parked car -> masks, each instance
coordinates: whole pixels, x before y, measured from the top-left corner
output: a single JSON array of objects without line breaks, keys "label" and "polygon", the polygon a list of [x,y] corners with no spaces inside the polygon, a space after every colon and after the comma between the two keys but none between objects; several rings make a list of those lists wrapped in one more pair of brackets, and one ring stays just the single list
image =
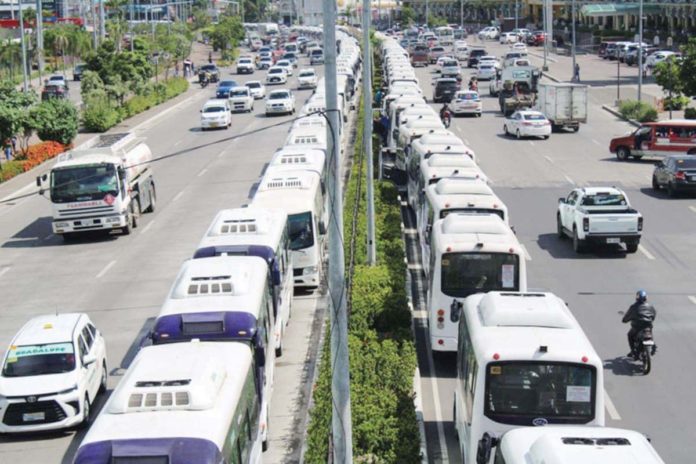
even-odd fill
[{"label": "parked car", "polygon": [[615,44],[615,42],[611,41],[602,41],[599,46],[598,51],[598,56],[602,58],[603,59],[607,59],[607,52],[610,44]]},{"label": "parked car", "polygon": [[76,81],[80,81],[84,72],[86,69],[86,65],[84,64],[78,64],[74,67],[73,74],[73,80]]},{"label": "parked car", "polygon": [[680,192],[686,191],[691,192],[696,191],[696,157],[692,155],[673,155],[665,158],[656,164],[652,177],[652,188],[656,191],[664,188],[670,197],[674,197]]},{"label": "parked car", "polygon": [[48,84],[43,87],[41,94],[41,100],[44,101],[54,98],[68,98],[68,91],[67,87],[63,84]]},{"label": "parked car", "polygon": [[647,68],[654,68],[658,64],[668,59],[679,59],[681,56],[681,54],[671,51],[667,50],[658,50],[647,56],[645,63]]},{"label": "parked car", "polygon": [[516,33],[510,32],[504,32],[500,34],[499,41],[500,44],[510,44],[518,42],[518,36]]},{"label": "parked car", "polygon": [[292,92],[288,89],[280,89],[271,91],[266,99],[265,108],[265,113],[267,117],[273,114],[293,114],[295,111],[295,98]]},{"label": "parked car", "polygon": [[457,90],[459,90],[459,82],[454,78],[438,78],[434,84],[435,86],[433,98],[433,102],[436,103],[446,102],[449,103],[452,99]]},{"label": "parked car", "polygon": [[228,100],[216,99],[212,99],[205,103],[201,111],[201,130],[221,128],[228,129],[231,125],[232,121],[230,104]]},{"label": "parked car", "polygon": [[255,99],[261,99],[265,98],[266,92],[265,86],[259,81],[248,81],[244,84],[249,88],[252,95]]},{"label": "parked car", "polygon": [[33,318],[26,323],[13,338],[4,356],[0,384],[0,410],[2,414],[0,433],[21,433],[63,429],[89,424],[92,410],[98,395],[106,391],[108,375],[105,340],[86,314],[78,313],[64,313],[39,316]]},{"label": "parked car", "polygon": [[514,112],[505,119],[503,130],[504,134],[508,136],[515,135],[519,140],[523,137],[541,137],[547,140],[551,134],[551,124],[545,116],[540,111],[522,110]]},{"label": "parked car", "polygon": [[237,82],[233,80],[225,80],[219,82],[216,91],[216,98],[225,99],[229,98],[229,93],[231,88],[238,86]]},{"label": "parked car", "polygon": [[457,92],[454,96],[450,104],[451,110],[454,115],[467,114],[472,114],[480,118],[482,114],[482,103],[477,91],[463,90]]},{"label": "parked car", "polygon": [[231,111],[236,112],[252,112],[254,105],[254,98],[250,90],[247,86],[238,86],[231,89],[229,95],[229,100]]}]

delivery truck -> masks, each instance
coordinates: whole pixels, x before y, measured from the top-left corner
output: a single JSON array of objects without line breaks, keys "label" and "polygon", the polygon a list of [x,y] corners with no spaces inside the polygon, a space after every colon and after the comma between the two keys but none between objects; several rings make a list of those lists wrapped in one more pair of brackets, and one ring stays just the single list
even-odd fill
[{"label": "delivery truck", "polygon": [[152,153],[143,138],[137,138],[131,133],[103,134],[75,149],[60,155],[50,172],[35,179],[41,195],[48,193],[52,208],[52,232],[67,240],[79,233],[102,230],[106,231],[117,230],[127,235],[136,227],[139,216],[144,212],[155,211],[156,193],[151,167]]},{"label": "delivery truck", "polygon": [[562,128],[568,128],[576,132],[578,131],[581,123],[587,123],[588,105],[588,86],[580,84],[568,83],[539,83],[537,90],[537,97],[535,105],[535,109],[543,113],[551,123],[553,130],[559,130]]}]

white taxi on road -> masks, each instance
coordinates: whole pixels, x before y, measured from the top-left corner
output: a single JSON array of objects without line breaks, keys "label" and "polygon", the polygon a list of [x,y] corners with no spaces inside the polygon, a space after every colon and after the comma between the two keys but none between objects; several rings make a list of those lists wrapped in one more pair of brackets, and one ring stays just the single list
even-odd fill
[{"label": "white taxi on road", "polygon": [[275,67],[279,67],[285,69],[287,73],[288,77],[293,75],[293,65],[290,60],[284,59],[281,60],[279,60],[275,63]]},{"label": "white taxi on road", "polygon": [[467,114],[472,114],[478,117],[482,116],[482,103],[477,91],[464,90],[462,91],[458,91],[454,96],[450,104],[451,111],[454,115]]},{"label": "white taxi on road", "polygon": [[245,84],[246,87],[248,87],[252,95],[256,99],[261,99],[265,98],[266,94],[266,89],[264,85],[259,81],[247,81]]},{"label": "white taxi on road", "polygon": [[283,84],[287,83],[288,74],[285,68],[279,67],[274,66],[269,69],[266,76],[266,84],[268,85],[279,84]]},{"label": "white taxi on road", "polygon": [[38,316],[27,322],[13,339],[4,356],[0,381],[0,433],[15,433],[62,429],[89,423],[91,409],[99,393],[106,391],[107,377],[106,349],[104,339],[86,314],[78,313],[65,314]]},{"label": "white taxi on road", "polygon": [[232,122],[230,102],[226,99],[212,99],[205,103],[201,111],[201,130],[220,128],[229,128]]},{"label": "white taxi on road", "polygon": [[312,89],[317,87],[318,78],[314,69],[312,68],[306,68],[299,71],[297,79],[298,79],[298,89]]},{"label": "white taxi on road", "polygon": [[278,90],[274,90],[270,92],[266,100],[265,107],[265,112],[266,116],[277,114],[293,114],[295,111],[295,98],[292,92],[288,89],[280,89]]},{"label": "white taxi on road", "polygon": [[229,103],[232,112],[252,112],[254,105],[254,98],[248,86],[237,86],[230,89],[229,96]]},{"label": "white taxi on road", "polygon": [[503,130],[505,135],[513,135],[520,139],[523,137],[540,137],[547,139],[550,137],[552,129],[550,121],[540,112],[528,110],[518,110],[505,119]]}]

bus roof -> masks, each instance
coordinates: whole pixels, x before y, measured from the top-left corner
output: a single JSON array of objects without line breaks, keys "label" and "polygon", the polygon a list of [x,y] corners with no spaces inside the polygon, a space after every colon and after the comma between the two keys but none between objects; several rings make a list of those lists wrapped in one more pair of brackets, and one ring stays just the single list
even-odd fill
[{"label": "bus roof", "polygon": [[222,450],[232,418],[241,395],[247,375],[252,365],[252,355],[248,345],[240,343],[194,342],[144,347],[140,350],[80,445],[80,449],[90,443],[117,440],[157,438],[199,438],[214,442]]},{"label": "bus roof", "polygon": [[176,314],[185,314],[215,311],[219,312],[232,311],[249,313],[258,318],[258,312],[267,286],[268,266],[263,258],[252,256],[221,256],[198,259],[191,259],[184,262],[163,306],[158,317]]},{"label": "bus roof", "polygon": [[317,193],[320,187],[320,175],[316,172],[299,170],[288,172],[267,172],[262,179],[254,196],[251,205],[255,207],[272,208],[279,208],[290,214],[294,214],[313,210]]},{"label": "bus roof", "polygon": [[218,212],[198,246],[198,249],[209,246],[234,245],[262,245],[270,247],[275,250],[286,228],[287,218],[287,213],[279,209],[270,209],[251,207],[244,208],[226,209]]},{"label": "bus roof", "polygon": [[497,214],[461,213],[450,213],[446,218],[437,220],[433,225],[433,252],[439,254],[450,252],[470,252],[474,251],[487,252],[499,252],[523,254],[521,247],[515,235],[506,223]]},{"label": "bus roof", "polygon": [[284,147],[275,152],[269,164],[268,168],[275,171],[304,170],[310,170],[315,171],[322,175],[325,167],[325,152],[319,149],[300,145],[293,145]]},{"label": "bus roof", "polygon": [[548,361],[554,360],[588,364],[601,367],[602,362],[577,321],[563,301],[553,293],[490,292],[485,294],[477,294],[467,297],[464,303],[464,313],[476,354],[483,364],[494,359],[501,361],[523,360]]},{"label": "bus roof", "polygon": [[507,464],[613,464],[620,463],[643,464],[665,464],[644,435],[634,431],[623,429],[587,426],[559,426],[549,425],[542,427],[529,427],[513,429],[502,436],[500,445]]}]

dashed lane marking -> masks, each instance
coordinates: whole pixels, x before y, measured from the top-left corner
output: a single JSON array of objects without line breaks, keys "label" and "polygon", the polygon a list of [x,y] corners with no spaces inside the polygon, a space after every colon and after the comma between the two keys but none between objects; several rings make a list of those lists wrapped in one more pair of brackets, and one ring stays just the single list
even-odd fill
[{"label": "dashed lane marking", "polygon": [[43,238],[44,241],[47,241],[53,238],[54,236],[54,234],[52,233]]},{"label": "dashed lane marking", "polygon": [[602,144],[596,140],[595,139],[591,139],[593,143],[594,143],[599,146],[602,146]]},{"label": "dashed lane marking", "polygon": [[0,277],[1,277],[8,272],[11,268],[12,267],[8,266],[1,269],[0,270]]},{"label": "dashed lane marking", "polygon": [[116,264],[117,261],[115,260],[111,260],[96,276],[96,278],[99,279],[105,275],[110,269],[112,267]]},{"label": "dashed lane marking", "polygon": [[646,258],[650,260],[654,260],[656,259],[654,255],[653,255],[641,244],[639,244],[638,249]]},{"label": "dashed lane marking", "polygon": [[[696,296],[690,296],[692,295],[688,296],[688,298],[692,304],[696,305]],[[1,271],[0,273],[0,277],[2,275]]]},{"label": "dashed lane marking", "polygon": [[177,194],[172,200],[172,202],[175,202],[180,199],[181,195],[182,196],[184,192],[183,190],[178,193]]},{"label": "dashed lane marking", "polygon": [[529,143],[530,145],[535,146],[536,144],[534,142],[530,140]]},{"label": "dashed lane marking", "polygon": [[696,206],[689,206],[689,208],[692,212],[696,213]]},{"label": "dashed lane marking", "polygon": [[182,140],[184,139],[180,140],[174,143],[173,146],[173,147],[177,147],[179,145],[184,141]]},{"label": "dashed lane marking", "polygon": [[548,156],[544,156],[544,157],[549,163],[553,163],[552,159]]},{"label": "dashed lane marking", "polygon": [[207,172],[207,168],[203,168],[197,175],[197,177],[201,177],[202,176]]},{"label": "dashed lane marking", "polygon": [[605,389],[604,392],[605,408],[611,419],[615,421],[620,421],[621,417],[616,408],[614,404]]},{"label": "dashed lane marking", "polygon": [[155,221],[153,220],[149,222],[141,232],[141,234],[144,234],[151,228]]}]

